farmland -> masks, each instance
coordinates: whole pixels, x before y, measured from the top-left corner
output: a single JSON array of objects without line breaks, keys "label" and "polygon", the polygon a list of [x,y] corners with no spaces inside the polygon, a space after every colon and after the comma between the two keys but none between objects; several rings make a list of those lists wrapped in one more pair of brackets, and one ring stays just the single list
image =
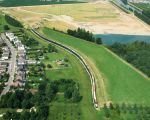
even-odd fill
[{"label": "farmland", "polygon": [[[74,38],[46,28],[42,32],[49,38],[56,40],[73,48],[78,51],[86,57],[89,64],[93,63],[92,68],[96,67],[97,69],[98,70],[93,69],[93,71],[97,74],[101,74],[103,78],[105,89],[103,89],[105,93],[107,93],[105,97],[103,95],[103,99],[103,100],[112,101],[115,103],[123,103],[121,102],[132,103],[143,104],[147,105],[150,103],[149,98],[149,94],[148,90],[150,89],[149,86],[150,83],[149,78],[146,78],[140,74],[131,67],[121,60],[117,57],[115,56],[103,46],[99,46],[85,41],[81,41],[80,39]],[[100,77],[97,76],[98,80],[97,79],[97,93],[98,95],[102,88],[98,88],[101,86],[98,86],[100,84]],[[102,103],[101,101],[102,99],[99,99],[99,102]],[[102,98],[99,95],[97,96],[101,98]]]},{"label": "farmland", "polygon": [[143,35],[149,35],[150,31],[149,27],[145,27],[137,18],[130,14],[125,13],[122,11],[113,6],[111,3],[107,2],[92,2],[94,3],[66,4],[50,5],[42,6],[38,6],[39,9],[36,8],[36,6],[17,7],[13,8],[6,8],[2,11],[9,14],[10,14],[23,22],[26,26],[31,27],[41,27],[45,26],[50,28],[54,28],[55,27],[57,29],[65,32],[68,28],[74,29],[78,27],[84,28],[88,30],[89,30],[95,34],[111,34],[109,33],[116,34],[121,34],[138,35],[136,34]]}]

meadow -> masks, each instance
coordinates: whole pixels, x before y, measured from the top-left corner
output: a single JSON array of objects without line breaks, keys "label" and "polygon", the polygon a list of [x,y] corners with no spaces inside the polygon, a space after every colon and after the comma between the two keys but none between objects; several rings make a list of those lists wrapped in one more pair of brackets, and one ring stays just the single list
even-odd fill
[{"label": "meadow", "polygon": [[136,70],[121,59],[108,50],[106,47],[87,42],[61,33],[51,30],[47,28],[43,28],[40,32],[44,34],[47,37],[51,39],[55,40],[72,48],[78,51],[87,61],[92,69],[95,73],[96,74],[101,74],[104,82],[104,86],[98,86],[100,84],[102,84],[100,78],[101,77],[97,77],[97,92],[98,97],[100,97],[99,95],[101,92],[102,88],[99,87],[104,87],[103,90],[107,93],[103,98],[104,101],[102,101],[102,97],[100,98],[98,98],[100,103],[102,103],[106,100],[107,101],[111,101],[114,103],[124,103],[122,102],[129,103],[138,104],[149,105],[150,103],[149,96],[150,98],[149,91],[150,87],[149,85],[150,83],[149,78],[147,78],[141,74]]}]

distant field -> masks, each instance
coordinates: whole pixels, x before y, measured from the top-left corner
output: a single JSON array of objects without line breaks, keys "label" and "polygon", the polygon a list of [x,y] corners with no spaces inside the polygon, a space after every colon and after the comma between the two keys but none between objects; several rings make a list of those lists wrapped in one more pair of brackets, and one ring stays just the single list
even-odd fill
[{"label": "distant field", "polygon": [[38,6],[27,6],[21,7],[9,8],[3,9],[3,12],[7,13],[13,16],[22,21],[29,27],[41,27],[45,26],[51,28],[57,27],[55,28],[57,29],[65,32],[68,28],[74,29],[78,27],[84,28],[94,33],[95,34],[118,34],[139,35],[149,35],[150,33],[150,29],[149,27],[145,27],[136,17],[130,14],[125,13],[108,2],[104,2],[100,1],[100,2],[85,3],[69,4],[58,4]]},{"label": "distant field", "polygon": [[[76,38],[67,35],[48,29],[43,29],[43,30],[44,35],[50,38],[60,42],[73,48],[78,51],[82,54],[88,59],[86,59],[92,67],[96,74],[101,74],[104,79],[104,87],[107,94],[106,95],[107,101],[112,101],[115,103],[122,103],[122,102],[134,104],[134,103],[138,104],[149,105],[150,103],[150,99],[149,101],[150,96],[149,92],[150,88],[150,80],[147,78],[145,78],[137,72],[123,62],[115,56],[113,55],[103,46],[96,45]],[[97,86],[97,94],[100,98],[99,93],[100,93],[102,89],[98,87],[102,86]],[[102,84],[98,76],[98,80],[97,81],[97,85]],[[103,99],[99,99],[99,102],[102,103],[101,100]],[[98,71],[93,68],[97,67]]]},{"label": "distant field", "polygon": [[66,4],[75,3],[79,3],[79,1],[71,1],[69,0],[58,2],[54,0],[52,3],[52,1],[48,1],[44,0],[46,1],[42,0],[44,1],[40,0],[3,0],[1,1],[0,2],[0,6],[5,7],[9,7],[24,6],[31,6],[42,5],[57,4]]}]

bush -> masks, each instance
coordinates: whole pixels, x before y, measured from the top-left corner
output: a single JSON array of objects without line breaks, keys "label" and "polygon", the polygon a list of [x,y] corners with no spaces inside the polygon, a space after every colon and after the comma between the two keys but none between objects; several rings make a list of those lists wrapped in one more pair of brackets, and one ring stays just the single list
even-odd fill
[{"label": "bush", "polygon": [[9,26],[8,25],[4,25],[4,30],[7,30],[5,31],[10,30]]}]

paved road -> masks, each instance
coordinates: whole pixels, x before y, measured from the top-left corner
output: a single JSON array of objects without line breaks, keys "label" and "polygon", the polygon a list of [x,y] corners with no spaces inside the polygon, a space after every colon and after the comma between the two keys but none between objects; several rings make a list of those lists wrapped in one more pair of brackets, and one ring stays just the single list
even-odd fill
[{"label": "paved road", "polygon": [[57,46],[58,46],[73,54],[74,56],[78,58],[85,68],[90,78],[91,82],[92,89],[92,93],[93,103],[95,108],[98,109],[98,104],[96,94],[96,89],[95,78],[93,74],[92,75],[93,71],[92,73],[91,70],[88,66],[86,62],[82,57],[83,56],[79,56],[81,55],[79,54],[75,51],[67,46],[64,45],[53,40],[45,38],[45,37],[33,29],[31,31],[38,36],[44,40],[56,45]]},{"label": "paved road", "polygon": [[2,92],[0,96],[0,97],[5,94],[10,90],[10,86],[12,85],[14,78],[16,66],[16,60],[17,52],[13,45],[11,43],[6,37],[3,33],[1,36],[1,37],[5,42],[10,49],[11,53],[11,58],[9,62],[10,63],[8,68],[8,72],[10,75],[9,79],[7,83],[7,85]]}]

